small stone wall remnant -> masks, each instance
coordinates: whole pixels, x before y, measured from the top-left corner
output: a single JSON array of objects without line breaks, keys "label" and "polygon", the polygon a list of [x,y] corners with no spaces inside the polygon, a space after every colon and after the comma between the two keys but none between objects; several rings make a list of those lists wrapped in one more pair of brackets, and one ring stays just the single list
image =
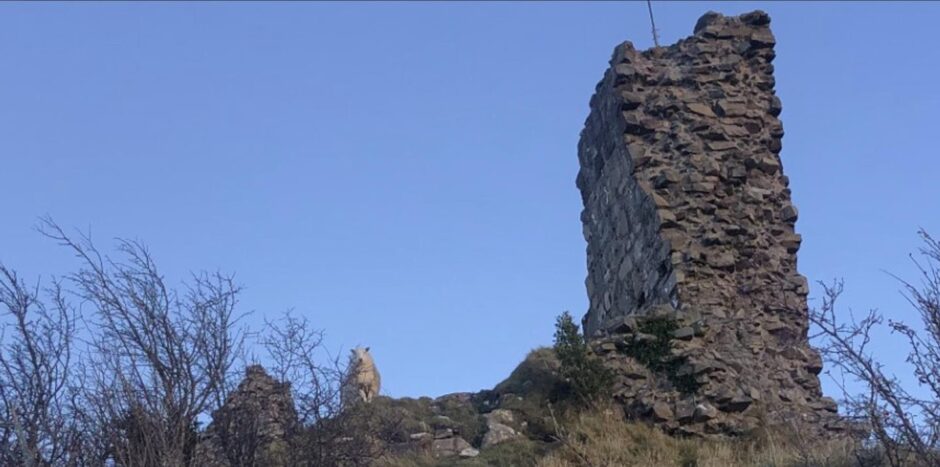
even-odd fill
[{"label": "small stone wall remnant", "polygon": [[223,467],[243,465],[259,465],[276,466],[287,465],[288,453],[288,438],[296,430],[298,422],[289,383],[279,381],[269,375],[261,365],[252,365],[247,368],[245,377],[220,408],[213,412],[212,421],[205,431],[197,449],[201,463],[211,467]]}]

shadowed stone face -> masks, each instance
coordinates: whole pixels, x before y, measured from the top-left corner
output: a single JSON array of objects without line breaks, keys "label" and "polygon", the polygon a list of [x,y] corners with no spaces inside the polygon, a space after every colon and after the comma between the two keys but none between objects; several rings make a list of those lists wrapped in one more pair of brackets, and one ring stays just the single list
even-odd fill
[{"label": "shadowed stone face", "polygon": [[608,354],[617,354],[642,320],[653,316],[675,320],[673,352],[679,352],[686,365],[673,371],[698,383],[697,404],[685,404],[671,385],[635,377],[621,389],[621,397],[639,403],[642,411],[673,424],[717,424],[711,420],[747,418],[756,399],[764,406],[820,421],[836,407],[828,398],[822,398],[818,377],[820,356],[808,345],[807,282],[797,271],[796,254],[802,237],[793,230],[797,217],[779,155],[782,147],[781,101],[774,93],[774,37],[769,28],[770,16],[758,11],[733,18],[710,12],[700,19],[693,35],[671,46],[637,52],[629,41],[616,48],[610,65],[591,100],[591,109],[579,142],[580,171],[577,180],[584,206],[581,216],[587,247],[589,309],[583,321],[585,334],[597,340],[618,341],[606,346]]}]

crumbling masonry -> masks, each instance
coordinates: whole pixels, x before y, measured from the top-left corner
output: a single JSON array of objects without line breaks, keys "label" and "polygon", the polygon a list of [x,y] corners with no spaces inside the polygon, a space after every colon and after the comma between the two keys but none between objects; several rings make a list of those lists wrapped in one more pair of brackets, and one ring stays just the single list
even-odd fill
[{"label": "crumbling masonry", "polygon": [[[822,368],[821,357],[808,345],[807,280],[797,272],[796,254],[802,238],[793,230],[797,215],[779,157],[784,130],[778,117],[782,105],[774,90],[774,40],[768,14],[758,11],[733,18],[710,12],[699,20],[693,35],[673,45],[637,52],[629,41],[615,48],[611,63],[590,102],[591,111],[579,141],[580,172],[576,180],[583,199],[582,223],[587,244],[589,310],[582,324],[598,350],[618,371],[617,395],[635,416],[653,420],[673,432],[735,434],[759,425],[761,417],[772,421],[805,423],[824,430],[842,430],[833,400],[822,396],[818,375]],[[669,340],[667,355],[650,355],[661,337]]]}]

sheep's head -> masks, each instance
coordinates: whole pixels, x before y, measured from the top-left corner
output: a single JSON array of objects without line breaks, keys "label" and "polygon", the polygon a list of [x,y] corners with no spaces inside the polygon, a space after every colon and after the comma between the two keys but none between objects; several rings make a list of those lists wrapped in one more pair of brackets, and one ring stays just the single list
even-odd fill
[{"label": "sheep's head", "polygon": [[370,347],[363,347],[357,346],[351,350],[351,355],[350,357],[351,361],[354,365],[358,365],[364,361],[366,361],[371,358],[369,353]]}]

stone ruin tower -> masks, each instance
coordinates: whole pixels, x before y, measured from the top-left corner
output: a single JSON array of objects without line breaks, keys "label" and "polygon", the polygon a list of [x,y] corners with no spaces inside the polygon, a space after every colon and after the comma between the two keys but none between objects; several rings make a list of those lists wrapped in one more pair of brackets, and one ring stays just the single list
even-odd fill
[{"label": "stone ruin tower", "polygon": [[638,52],[629,41],[619,45],[590,102],[590,111],[579,144],[580,171],[577,180],[584,206],[581,216],[587,247],[589,309],[582,323],[595,348],[617,371],[616,395],[636,417],[652,420],[674,433],[736,434],[765,422],[795,423],[823,430],[842,430],[834,401],[822,395],[818,375],[822,368],[821,358],[808,344],[807,280],[797,271],[797,253],[802,237],[793,230],[797,215],[779,157],[783,128],[780,120],[781,102],[774,92],[774,38],[767,13],[756,11],[735,18],[709,12],[698,21],[693,35],[673,45]]}]

